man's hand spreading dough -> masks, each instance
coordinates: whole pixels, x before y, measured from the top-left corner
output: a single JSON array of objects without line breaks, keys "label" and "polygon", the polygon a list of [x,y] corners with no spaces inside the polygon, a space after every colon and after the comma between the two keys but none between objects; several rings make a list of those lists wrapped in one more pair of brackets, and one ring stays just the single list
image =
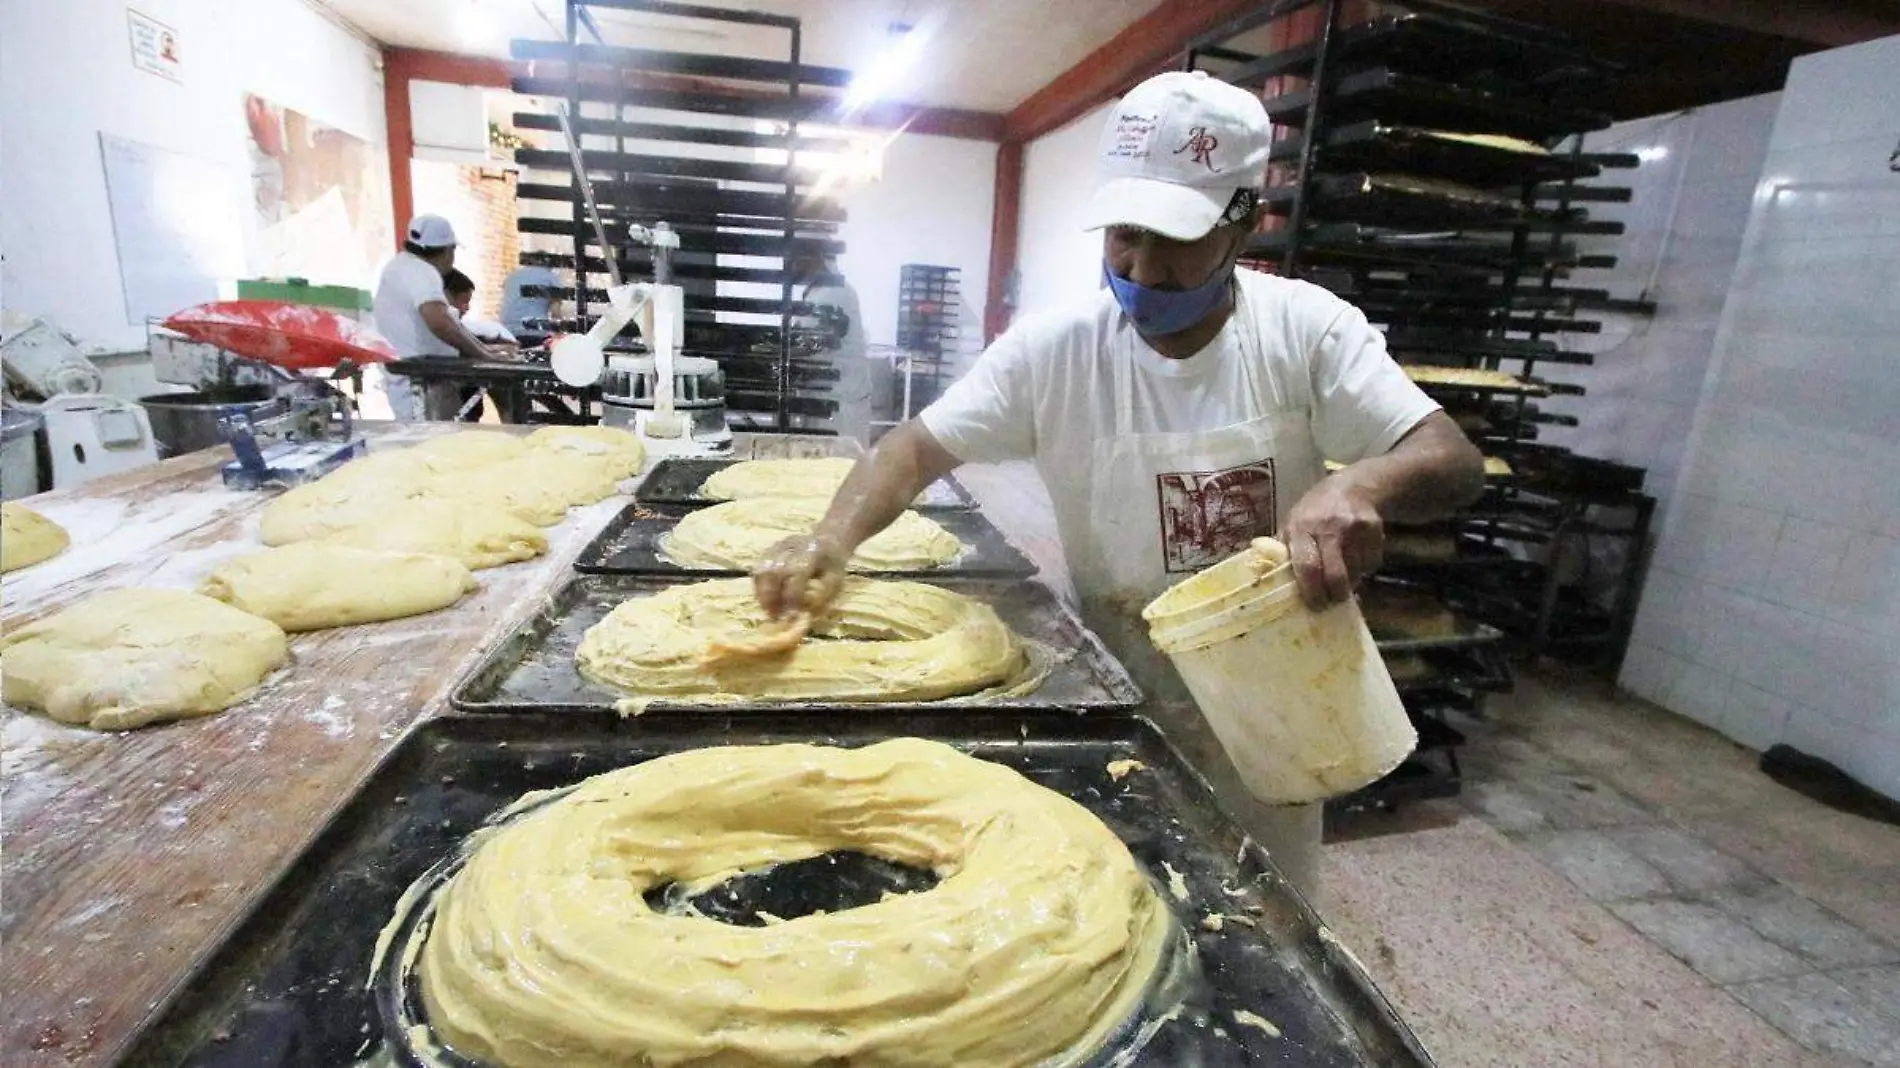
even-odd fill
[{"label": "man's hand spreading dough", "polygon": [[772,549],[765,563],[755,570],[753,577],[755,589],[761,606],[770,618],[779,619],[790,613],[821,614],[837,596],[845,580],[850,553],[833,540],[823,536],[799,536],[784,540]]}]

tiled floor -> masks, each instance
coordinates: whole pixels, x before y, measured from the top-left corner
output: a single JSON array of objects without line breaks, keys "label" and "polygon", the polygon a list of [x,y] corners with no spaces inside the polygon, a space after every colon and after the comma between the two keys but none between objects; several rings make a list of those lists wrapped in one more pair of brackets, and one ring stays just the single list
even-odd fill
[{"label": "tiled floor", "polygon": [[1755,755],[1700,727],[1576,673],[1549,668],[1520,674],[1517,694],[1494,701],[1483,723],[1469,724],[1465,796],[1387,814],[1358,815],[1336,826],[1325,857],[1325,913],[1444,1066],[1472,1066],[1900,1065],[1900,829],[1836,813],[1774,784],[1754,767]]},{"label": "tiled floor", "polygon": [[[1336,823],[1325,857],[1323,911],[1445,1068],[1580,1066],[1611,1068],[1900,1066],[1900,829],[1833,812],[1775,784],[1756,770],[1754,753],[1582,674],[1549,669],[1521,673],[1516,694],[1493,700],[1484,723],[1469,724],[1464,797]],[[958,476],[1059,590],[1068,584],[1045,495],[1026,465],[965,468]]]}]

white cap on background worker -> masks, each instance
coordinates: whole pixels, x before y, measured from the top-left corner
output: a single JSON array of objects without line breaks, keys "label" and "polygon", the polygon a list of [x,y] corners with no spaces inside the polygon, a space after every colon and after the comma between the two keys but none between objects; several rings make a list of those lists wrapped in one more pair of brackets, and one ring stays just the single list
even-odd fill
[{"label": "white cap on background worker", "polygon": [[453,228],[446,218],[433,214],[422,214],[414,217],[410,222],[406,232],[406,242],[425,249],[440,249],[456,246],[457,240]]},{"label": "white cap on background worker", "polygon": [[1143,83],[1119,101],[1102,137],[1095,188],[1085,213],[1084,229],[1131,225],[1183,241],[1197,240],[1223,221],[1236,221],[1251,213],[1264,180],[1272,128],[1261,100],[1252,93],[1198,72],[1167,72]]}]

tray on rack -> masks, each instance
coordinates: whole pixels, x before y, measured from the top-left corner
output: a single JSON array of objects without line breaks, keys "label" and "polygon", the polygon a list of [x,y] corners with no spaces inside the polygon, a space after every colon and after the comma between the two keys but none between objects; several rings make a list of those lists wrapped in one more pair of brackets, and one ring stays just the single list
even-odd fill
[{"label": "tray on rack", "polygon": [[[704,496],[699,490],[708,477],[740,461],[736,458],[698,458],[672,457],[661,460],[644,478],[636,491],[635,500],[644,504],[694,505],[701,506],[720,503],[719,499]],[[975,507],[975,502],[966,489],[952,477],[947,476],[930,485],[912,507],[919,511],[965,510]]]},{"label": "tray on rack", "polygon": [[[467,836],[525,792],[563,788],[587,777],[678,751],[714,745],[807,742],[854,746],[902,735],[933,737],[1008,767],[1077,801],[1106,822],[1164,889],[1179,872],[1183,895],[1162,894],[1191,939],[1198,973],[1190,972],[1177,1013],[1142,1018],[1145,1047],[1101,1050],[1086,1067],[1275,1064],[1422,1068],[1432,1062],[1354,958],[1275,872],[1264,851],[1221,816],[1204,781],[1147,721],[1123,716],[1033,718],[964,712],[895,721],[830,714],[697,721],[668,730],[601,731],[554,718],[452,718],[424,724],[404,741],[169,1004],[125,1063],[141,1066],[332,1068],[391,1053],[384,1043],[403,1044],[378,1006],[394,1006],[367,986],[379,933],[410,886],[456,855]],[[799,898],[850,905],[839,880],[816,874],[821,865],[806,865],[794,876]],[[1116,782],[1105,769],[1114,760],[1138,760],[1146,767]],[[1201,922],[1212,914],[1243,918],[1208,931]]]},{"label": "tray on rack", "polygon": [[[1324,119],[1335,125],[1371,120],[1443,130],[1493,132],[1535,140],[1603,129],[1611,124],[1610,117],[1600,112],[1552,107],[1508,93],[1493,92],[1384,67],[1374,67],[1340,77],[1326,101]],[[1303,127],[1311,95],[1304,89],[1266,100],[1269,116],[1277,123]]]},{"label": "tray on rack", "polygon": [[[659,541],[685,515],[703,506],[658,505],[650,506],[634,503],[622,510],[580,554],[574,565],[578,572],[594,574],[649,574],[684,575],[707,578],[745,574],[737,569],[687,569],[663,557]],[[932,512],[928,517],[963,542],[966,551],[945,567],[921,571],[876,572],[879,576],[952,580],[976,578],[1025,578],[1035,574],[1036,566],[1007,540],[1001,531],[975,510]]]},{"label": "tray on rack", "polygon": [[[1601,173],[1597,164],[1567,155],[1517,149],[1468,140],[1455,131],[1439,131],[1368,121],[1331,129],[1322,142],[1322,164],[1325,168],[1404,173],[1453,181],[1479,188],[1518,187],[1528,184],[1589,178]],[[1270,158],[1274,163],[1297,158],[1303,138],[1277,143]]]},{"label": "tray on rack", "polygon": [[[1621,233],[1621,222],[1590,222],[1583,212],[1544,210],[1525,206],[1518,199],[1451,182],[1396,173],[1317,173],[1308,181],[1314,218],[1438,232],[1449,229],[1488,230],[1520,228],[1582,233]],[[1268,189],[1263,200],[1271,214],[1287,214],[1298,188],[1282,186]]]},{"label": "tray on rack", "polygon": [[[451,701],[458,711],[488,713],[556,713],[617,719],[616,704],[631,694],[585,679],[575,667],[575,654],[583,634],[622,602],[700,579],[679,576],[581,575],[571,580],[487,654],[455,690]],[[843,706],[862,714],[909,714],[950,705],[986,710],[1083,712],[1127,709],[1139,704],[1142,695],[1125,670],[1073,612],[1040,583],[996,580],[956,584],[955,590],[991,605],[1016,634],[1042,647],[1034,652],[1048,665],[1049,675],[1035,691],[1021,696],[969,701],[860,703]],[[642,712],[643,719],[669,713],[699,717],[806,709],[822,703],[806,701],[758,701],[712,705],[656,700]]]}]

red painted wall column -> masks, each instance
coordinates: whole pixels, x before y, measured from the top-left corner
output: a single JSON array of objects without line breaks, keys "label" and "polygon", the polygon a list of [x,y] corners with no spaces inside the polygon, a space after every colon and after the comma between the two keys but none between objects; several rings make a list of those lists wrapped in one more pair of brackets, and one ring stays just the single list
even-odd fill
[{"label": "red painted wall column", "polygon": [[999,144],[995,167],[993,211],[987,302],[984,317],[984,335],[986,345],[1007,328],[1010,319],[1009,284],[1017,260],[1025,147],[1022,141],[1006,140]]},{"label": "red painted wall column", "polygon": [[512,83],[512,68],[504,60],[394,47],[383,49],[386,132],[391,184],[391,203],[398,248],[414,210],[411,165],[415,146],[411,106],[411,82],[421,80],[490,88],[508,88]]}]

